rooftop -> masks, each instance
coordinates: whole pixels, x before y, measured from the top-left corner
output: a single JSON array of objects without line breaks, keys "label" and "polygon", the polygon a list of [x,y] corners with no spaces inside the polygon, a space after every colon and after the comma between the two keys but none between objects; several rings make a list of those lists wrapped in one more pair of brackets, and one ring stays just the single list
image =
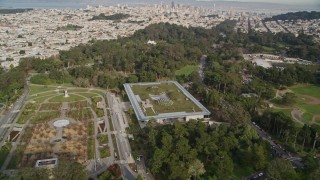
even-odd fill
[{"label": "rooftop", "polygon": [[189,116],[193,116],[210,115],[210,112],[196,99],[185,89],[176,81],[166,81],[162,82],[135,83],[123,84],[127,93],[129,99],[132,105],[138,120],[141,121],[147,121],[152,118],[159,119],[182,118]]}]

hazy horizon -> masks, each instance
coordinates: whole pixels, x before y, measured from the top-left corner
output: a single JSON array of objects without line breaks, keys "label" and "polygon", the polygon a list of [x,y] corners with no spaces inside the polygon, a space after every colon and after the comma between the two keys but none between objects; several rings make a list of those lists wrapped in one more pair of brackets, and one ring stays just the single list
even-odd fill
[{"label": "hazy horizon", "polygon": [[[209,7],[215,4],[220,7],[225,6],[224,8],[231,7],[236,7],[251,9],[251,6],[255,6],[255,8],[266,9],[282,9],[305,10],[313,10],[320,11],[320,2],[316,2],[319,0],[305,0],[302,2],[298,0],[242,0],[53,0],[55,1],[49,0],[0,0],[0,7],[5,8],[83,8],[87,5],[107,5],[126,4],[135,6],[139,5],[154,4],[159,4],[162,2],[165,4],[171,4],[172,1],[178,4],[185,4],[198,6]],[[281,4],[278,6],[274,4]],[[263,3],[263,5],[260,4]]]},{"label": "hazy horizon", "polygon": [[192,1],[199,1],[197,2],[206,1],[217,2],[222,1],[226,1],[233,2],[231,1],[238,2],[247,2],[266,3],[286,4],[292,5],[293,4],[297,4],[316,5],[320,5],[320,1],[318,0],[302,0],[304,1],[298,0],[280,0],[282,1],[276,0],[53,0],[55,1],[47,0],[0,0],[0,4],[1,6],[1,2],[11,1],[12,2],[23,2],[27,3],[28,2],[40,2],[38,3],[47,2],[52,2],[52,3],[61,1],[64,2],[94,2],[113,3],[119,1],[119,3],[124,2],[122,1],[137,3],[141,2],[142,3],[148,3],[148,2],[152,3],[159,2],[157,3],[166,2],[173,2],[171,1],[182,3],[189,3]]}]

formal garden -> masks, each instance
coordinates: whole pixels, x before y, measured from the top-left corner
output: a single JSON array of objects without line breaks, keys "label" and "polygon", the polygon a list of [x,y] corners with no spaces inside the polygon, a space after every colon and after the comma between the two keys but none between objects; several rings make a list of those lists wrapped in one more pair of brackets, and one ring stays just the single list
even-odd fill
[{"label": "formal garden", "polygon": [[[110,152],[108,144],[109,140],[105,128],[105,124],[103,121],[103,128],[95,128],[95,124],[96,118],[104,116],[103,105],[104,98],[102,91],[91,89],[77,88],[69,86],[55,86],[31,85],[29,95],[25,104],[18,117],[17,124],[19,127],[23,127],[16,141],[16,146],[10,161],[7,166],[7,169],[14,169],[24,167],[34,167],[36,160],[56,157],[67,160],[76,161],[87,166],[96,155],[96,143],[99,143],[101,158],[106,158],[110,156]],[[5,160],[12,146],[9,142],[2,150],[3,157],[0,157],[2,163]],[[103,133],[96,139],[97,134],[101,134],[103,129]]]}]

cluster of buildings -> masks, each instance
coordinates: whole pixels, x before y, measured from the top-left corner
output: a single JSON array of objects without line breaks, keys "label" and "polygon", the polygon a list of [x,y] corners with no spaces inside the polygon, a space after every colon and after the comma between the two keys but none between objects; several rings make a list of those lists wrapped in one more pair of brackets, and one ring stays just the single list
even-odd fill
[{"label": "cluster of buildings", "polygon": [[[20,59],[26,57],[31,57],[46,58],[52,56],[58,55],[60,50],[67,50],[82,43],[86,43],[93,39],[114,39],[125,36],[130,36],[136,31],[154,23],[167,22],[188,27],[192,26],[197,27],[211,28],[227,19],[237,20],[237,24],[236,28],[246,33],[250,27],[258,31],[267,31],[267,27],[263,24],[261,20],[271,15],[237,11],[233,7],[229,10],[216,10],[215,7],[211,8],[198,7],[187,5],[176,5],[174,3],[167,5],[149,5],[141,7],[115,6],[110,6],[88,7],[84,9],[37,9],[18,14],[0,14],[0,59],[1,65],[5,68],[10,68],[10,66],[17,66]],[[292,32],[296,32],[303,28],[305,32],[315,34],[319,36],[319,19],[311,22],[298,21],[297,23],[286,22],[281,26],[272,22],[266,24],[272,32],[278,32],[287,29]],[[100,14],[103,13],[107,16],[118,13],[129,14],[130,17],[119,21],[105,20],[97,20],[89,21],[92,17]],[[68,30],[67,25],[74,25],[82,28],[72,30]]]},{"label": "cluster of buildings", "polygon": [[262,21],[266,18],[271,16],[263,13],[262,14],[250,13],[237,13],[239,14],[232,19],[238,20],[237,26],[236,29],[239,29],[238,28],[243,32],[247,32],[251,29],[256,31],[259,32],[268,32],[268,31],[273,33],[284,32],[288,32],[292,33],[296,36],[297,36],[301,33],[302,33],[316,37],[317,41],[320,41],[320,19],[308,20],[304,20],[290,21],[288,20],[284,21],[280,20],[276,21],[268,21],[264,22]]},{"label": "cluster of buildings", "polygon": [[289,58],[275,55],[265,54],[243,54],[244,59],[253,63],[259,66],[266,68],[270,68],[274,66],[277,67],[281,68],[285,67],[285,64],[296,64],[294,63],[308,65],[312,64],[312,62],[298,58]]}]

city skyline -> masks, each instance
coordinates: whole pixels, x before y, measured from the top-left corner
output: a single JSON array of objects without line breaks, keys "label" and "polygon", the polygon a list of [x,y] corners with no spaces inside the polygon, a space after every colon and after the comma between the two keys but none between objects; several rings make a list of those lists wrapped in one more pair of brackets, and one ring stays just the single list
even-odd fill
[{"label": "city skyline", "polygon": [[[182,3],[182,4],[187,3],[185,4],[200,2],[245,2],[266,3],[284,4],[293,5],[319,5],[319,10],[320,8],[320,2],[317,0],[306,0],[302,1],[298,0],[280,0],[282,1],[276,0],[176,0],[173,2]],[[169,3],[173,1],[171,0],[149,0],[145,1],[141,0],[69,0],[65,1],[61,0],[57,0],[54,2],[74,3],[72,2],[83,3],[101,3],[105,4],[124,3],[132,3],[151,4],[164,2],[162,3]],[[18,3],[30,3],[28,2],[36,3],[34,2],[41,3],[52,3],[52,1],[44,0],[11,0],[7,2]],[[5,4],[7,0],[1,0],[0,2],[0,6],[1,6],[3,2]]]}]

